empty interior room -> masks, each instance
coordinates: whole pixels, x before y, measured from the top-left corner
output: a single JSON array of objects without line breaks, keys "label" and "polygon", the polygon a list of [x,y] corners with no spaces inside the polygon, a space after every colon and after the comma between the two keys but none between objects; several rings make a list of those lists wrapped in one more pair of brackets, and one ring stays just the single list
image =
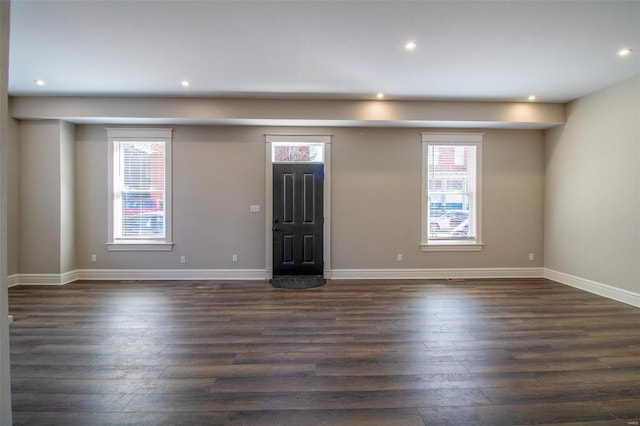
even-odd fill
[{"label": "empty interior room", "polygon": [[19,424],[594,424],[638,424],[640,412],[640,1],[625,1],[123,1],[0,1],[1,100],[0,107],[2,252],[0,270],[0,425]]}]

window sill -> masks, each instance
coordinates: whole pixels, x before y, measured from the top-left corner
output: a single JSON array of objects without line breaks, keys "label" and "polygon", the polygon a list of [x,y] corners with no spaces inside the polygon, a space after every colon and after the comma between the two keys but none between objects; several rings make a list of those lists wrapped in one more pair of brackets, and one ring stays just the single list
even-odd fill
[{"label": "window sill", "polygon": [[108,243],[106,245],[108,251],[171,251],[174,243],[164,242],[140,241],[124,241],[126,242]]},{"label": "window sill", "polygon": [[454,241],[435,241],[427,243],[421,243],[421,251],[426,252],[431,252],[435,251],[442,252],[473,252],[482,251],[484,244],[473,241],[474,242]]}]

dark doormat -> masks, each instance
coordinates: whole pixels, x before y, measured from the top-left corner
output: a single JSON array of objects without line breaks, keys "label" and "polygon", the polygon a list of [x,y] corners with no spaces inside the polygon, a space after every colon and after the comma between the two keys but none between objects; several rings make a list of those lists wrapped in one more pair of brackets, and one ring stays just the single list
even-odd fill
[{"label": "dark doormat", "polygon": [[281,275],[279,276],[274,276],[270,281],[273,287],[277,288],[292,289],[304,289],[322,286],[326,283],[326,279],[318,275]]}]

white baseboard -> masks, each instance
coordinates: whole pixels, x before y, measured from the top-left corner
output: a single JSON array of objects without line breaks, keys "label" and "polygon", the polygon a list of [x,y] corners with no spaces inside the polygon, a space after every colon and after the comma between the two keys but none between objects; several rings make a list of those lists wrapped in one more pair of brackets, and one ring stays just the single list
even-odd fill
[{"label": "white baseboard", "polygon": [[[271,276],[271,271],[264,269],[221,269],[199,270],[174,269],[170,270],[107,269],[81,269],[63,274],[15,274],[10,277],[9,286],[22,285],[63,285],[78,280],[107,280],[116,281],[139,280],[268,280]],[[543,277],[544,268],[444,268],[440,269],[341,269],[327,270],[324,275],[328,279],[431,279],[464,278],[468,279],[479,278],[538,278]]]},{"label": "white baseboard", "polygon": [[60,274],[15,274],[10,277],[9,287],[17,285],[65,285],[78,279],[77,275],[77,271],[71,271]]},{"label": "white baseboard", "polygon": [[450,278],[459,279],[463,278],[467,279],[480,278],[543,278],[544,268],[449,268],[427,269],[334,269],[326,272],[325,277],[331,279],[445,279]]},{"label": "white baseboard", "polygon": [[14,275],[9,275],[7,281],[7,287],[9,288],[15,286],[19,284],[19,278],[18,274],[12,274]]},{"label": "white baseboard", "polygon": [[77,271],[79,280],[266,280],[266,270],[258,269],[201,269],[196,270],[178,269],[166,270],[106,269],[101,270],[97,269],[86,269]]},{"label": "white baseboard", "polygon": [[267,280],[265,270],[224,270],[220,269],[212,270],[174,270],[98,269],[82,269],[62,274],[16,274],[9,277],[8,287],[19,285],[63,285],[79,280],[97,280],[118,281],[141,280]]},{"label": "white baseboard", "polygon": [[608,285],[557,271],[545,268],[544,273],[545,278],[598,295],[607,298],[637,307],[640,307],[640,293],[637,293]]}]

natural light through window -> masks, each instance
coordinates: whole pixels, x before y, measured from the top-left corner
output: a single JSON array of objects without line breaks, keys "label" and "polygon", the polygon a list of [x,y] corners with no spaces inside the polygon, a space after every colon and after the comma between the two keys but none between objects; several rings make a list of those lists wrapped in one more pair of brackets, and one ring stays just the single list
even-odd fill
[{"label": "natural light through window", "polygon": [[108,129],[109,149],[110,193],[109,202],[109,250],[170,250],[170,222],[170,173],[171,129]]},{"label": "natural light through window", "polygon": [[481,237],[481,150],[482,134],[456,134],[423,133],[423,197],[422,220],[422,249],[428,251],[435,250],[458,251],[481,250]]},{"label": "natural light through window", "polygon": [[324,163],[324,144],[316,143],[304,143],[272,142],[272,162],[276,163],[283,162]]}]

